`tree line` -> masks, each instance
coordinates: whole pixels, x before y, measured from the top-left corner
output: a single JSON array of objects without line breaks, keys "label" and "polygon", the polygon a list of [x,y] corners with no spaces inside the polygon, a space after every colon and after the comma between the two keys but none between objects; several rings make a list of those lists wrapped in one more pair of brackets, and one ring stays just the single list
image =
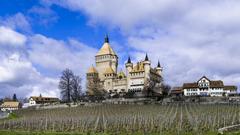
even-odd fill
[{"label": "tree line", "polygon": [[[83,95],[81,83],[82,80],[80,76],[74,74],[72,70],[68,69],[65,69],[62,73],[61,78],[60,76],[59,86],[58,86],[60,90],[62,101],[67,102],[76,102],[82,100],[84,96]],[[95,77],[95,79],[88,80],[86,84],[86,87],[88,91],[86,91],[87,95],[87,100],[102,100],[106,98],[109,98],[112,93],[107,93],[104,89],[99,79]],[[168,94],[171,88],[170,86],[164,83],[159,84],[161,85],[157,85],[155,84],[157,83],[152,80],[148,80],[144,85],[144,89],[143,93],[148,97],[154,96],[154,93],[160,93],[163,97],[168,96]],[[134,97],[135,94],[130,91],[126,93],[123,97],[129,98]],[[115,93],[116,98],[117,97],[121,97],[119,93]],[[160,81],[159,79],[159,82],[163,82],[163,81],[162,77]]]}]

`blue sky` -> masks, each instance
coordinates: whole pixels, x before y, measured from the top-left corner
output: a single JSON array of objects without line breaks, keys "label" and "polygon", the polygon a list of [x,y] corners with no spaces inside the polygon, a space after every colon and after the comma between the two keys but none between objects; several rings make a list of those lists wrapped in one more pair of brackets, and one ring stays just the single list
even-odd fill
[{"label": "blue sky", "polygon": [[148,53],[154,67],[159,59],[164,69],[164,78],[167,83],[173,86],[180,85],[185,82],[190,82],[198,80],[201,76],[205,75],[214,80],[222,80],[227,84],[233,84],[239,86],[240,78],[239,46],[240,42],[240,13],[240,1],[234,0],[211,1],[205,0],[200,1],[190,0],[184,0],[180,3],[176,0],[124,0],[120,1],[104,0],[93,0],[89,1],[85,0],[10,0],[1,0],[0,6],[0,97],[10,96],[14,93],[22,97],[41,94],[52,96],[59,96],[59,90],[57,89],[58,79],[63,69],[69,68],[82,77],[84,84],[85,73],[88,67],[94,63],[94,56],[97,51],[102,45],[104,36],[107,32],[110,37],[110,43],[119,56],[120,60],[120,65],[119,70],[124,68],[124,64],[129,54],[134,62],[144,58],[145,53]]},{"label": "blue sky", "polygon": [[[119,41],[124,40],[116,29],[113,30],[109,29],[105,26],[100,25],[95,27],[90,26],[87,24],[88,20],[87,16],[80,12],[73,12],[69,10],[59,6],[53,5],[51,9],[37,0],[36,1],[22,0],[21,1],[17,0],[13,0],[10,2],[7,0],[3,0],[1,3],[1,8],[0,13],[1,17],[9,17],[19,13],[23,14],[28,20],[31,26],[32,32],[35,33],[42,34],[46,36],[61,40],[66,40],[73,37],[81,41],[94,47],[100,47],[104,36],[108,32],[112,39],[116,39]],[[45,10],[45,16],[40,10]],[[39,11],[31,11],[34,9],[38,9]],[[46,10],[47,8],[49,11]]]}]

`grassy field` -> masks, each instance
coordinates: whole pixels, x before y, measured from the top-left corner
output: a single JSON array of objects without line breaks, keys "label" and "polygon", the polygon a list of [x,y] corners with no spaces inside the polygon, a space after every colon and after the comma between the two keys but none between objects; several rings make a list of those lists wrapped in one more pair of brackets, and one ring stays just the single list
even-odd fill
[{"label": "grassy field", "polygon": [[[16,111],[12,119],[0,120],[0,135],[5,134],[15,135],[30,134],[56,135],[71,134],[101,134],[105,135],[112,134],[137,134],[135,135],[143,134],[184,135],[213,135],[217,134],[217,129],[223,127],[240,123],[240,106],[232,104],[226,105],[210,105],[188,104],[170,104],[168,105],[103,105],[88,107],[84,106],[72,108],[63,108],[43,110],[28,110],[30,109]],[[239,132],[232,132],[231,134],[239,134]],[[14,131],[16,132],[9,132]]]},{"label": "grassy field", "polygon": [[[97,133],[93,132],[85,133],[69,132],[36,132],[20,131],[0,131],[0,135],[131,135],[129,134],[134,135],[159,135],[159,133],[139,133],[141,132],[137,133]],[[208,132],[203,135],[217,135],[217,133],[215,132]],[[191,133],[180,133],[182,134],[178,134],[181,135],[194,135]],[[166,132],[167,133],[160,133],[163,135],[173,135],[175,134],[171,134]],[[236,133],[234,134],[223,134],[226,135],[240,135]]]}]

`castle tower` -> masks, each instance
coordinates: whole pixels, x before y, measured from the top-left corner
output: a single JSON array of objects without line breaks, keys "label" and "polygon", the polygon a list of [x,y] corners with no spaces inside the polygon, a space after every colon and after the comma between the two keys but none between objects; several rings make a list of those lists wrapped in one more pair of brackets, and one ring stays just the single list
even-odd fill
[{"label": "castle tower", "polygon": [[94,66],[92,65],[88,70],[87,75],[87,79],[98,78],[98,73]]},{"label": "castle tower", "polygon": [[87,74],[87,92],[89,95],[93,95],[95,93],[90,89],[88,88],[89,86],[93,86],[94,84],[99,83],[99,79],[97,70],[93,67],[93,64],[88,70]]},{"label": "castle tower", "polygon": [[132,64],[131,59],[129,55],[127,63],[125,64],[126,70],[126,74],[128,77],[129,73],[130,72],[131,72],[133,68],[133,62]]},{"label": "castle tower", "polygon": [[104,74],[105,70],[110,67],[112,68],[115,74],[117,73],[118,61],[118,57],[111,47],[109,43],[109,39],[107,35],[106,35],[104,43],[102,47],[99,51],[95,57],[97,72],[98,70],[100,80],[103,81],[105,77]]},{"label": "castle tower", "polygon": [[132,64],[131,59],[129,55],[127,63],[125,64],[126,70],[127,83],[128,85],[127,86],[127,90],[128,90],[130,86],[129,87],[130,83],[130,73],[133,69],[133,62]]},{"label": "castle tower", "polygon": [[163,68],[161,66],[159,60],[156,68],[157,73],[162,76],[162,74]]},{"label": "castle tower", "polygon": [[144,62],[143,61],[145,74],[145,79],[149,78],[150,73],[151,63],[148,58],[148,55],[146,54]]}]

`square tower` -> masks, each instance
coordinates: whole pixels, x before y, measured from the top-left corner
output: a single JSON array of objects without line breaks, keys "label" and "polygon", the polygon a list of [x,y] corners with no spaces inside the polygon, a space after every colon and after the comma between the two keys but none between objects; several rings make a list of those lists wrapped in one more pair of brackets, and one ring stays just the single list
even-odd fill
[{"label": "square tower", "polygon": [[105,77],[104,74],[105,71],[110,67],[112,68],[115,74],[117,74],[118,61],[118,57],[111,47],[109,43],[109,39],[107,35],[105,38],[105,41],[102,47],[96,55],[95,58],[96,66],[97,72],[98,70],[100,80],[103,81]]}]

